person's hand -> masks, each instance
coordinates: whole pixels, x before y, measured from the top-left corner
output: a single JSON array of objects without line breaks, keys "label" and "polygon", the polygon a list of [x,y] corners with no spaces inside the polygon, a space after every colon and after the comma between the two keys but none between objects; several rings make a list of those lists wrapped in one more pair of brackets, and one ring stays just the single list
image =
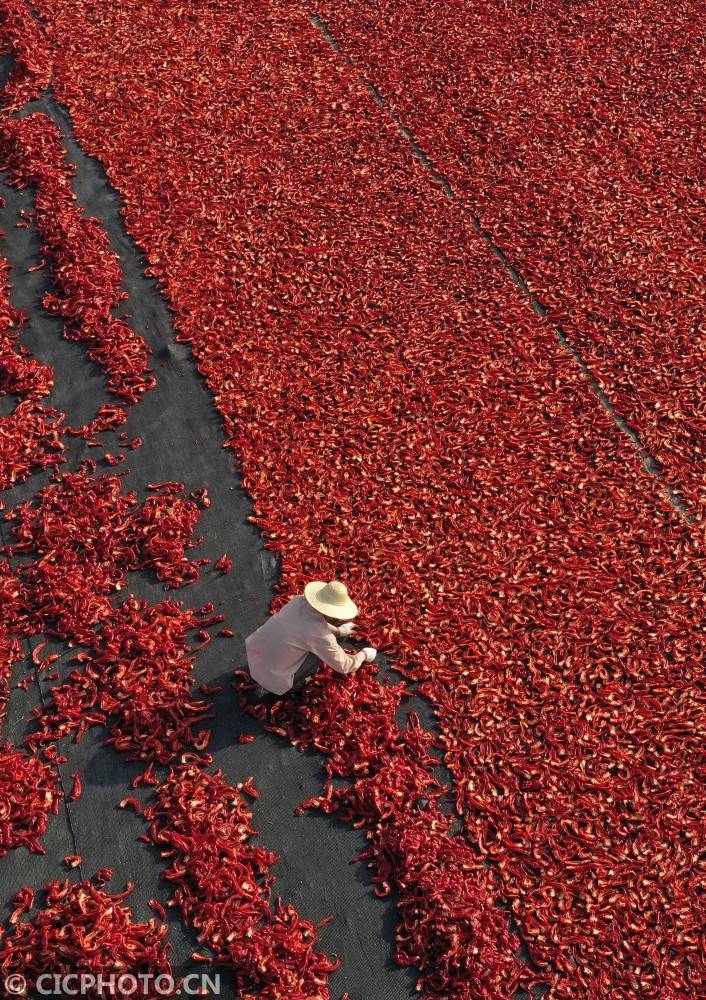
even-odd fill
[{"label": "person's hand", "polygon": [[340,638],[351,638],[355,636],[355,629],[356,627],[354,622],[346,622],[338,627],[338,633]]},{"label": "person's hand", "polygon": [[365,647],[362,651],[364,654],[367,662],[373,662],[377,655],[377,649],[370,647]]}]

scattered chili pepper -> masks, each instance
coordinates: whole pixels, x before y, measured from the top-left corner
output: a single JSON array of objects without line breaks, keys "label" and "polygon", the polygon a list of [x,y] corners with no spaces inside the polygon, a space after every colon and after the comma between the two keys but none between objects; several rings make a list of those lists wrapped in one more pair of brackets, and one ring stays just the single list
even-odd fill
[{"label": "scattered chili pepper", "polygon": [[157,899],[152,898],[148,901],[148,905],[157,913],[161,920],[166,920],[166,912],[164,907]]},{"label": "scattered chili pepper", "polygon": [[143,773],[135,777],[131,783],[131,788],[135,789],[143,785],[155,786],[159,784],[159,779],[154,773],[154,764],[151,762]]},{"label": "scattered chili pepper", "polygon": [[211,506],[211,501],[206,488],[202,487],[192,492],[190,496],[195,502],[199,503],[202,507],[206,508]]},{"label": "scattered chili pepper", "polygon": [[[61,657],[61,653],[53,653],[44,658],[39,664],[37,673],[41,673],[46,670],[49,666],[58,661]],[[50,675],[47,675],[48,680]]]},{"label": "scattered chili pepper", "polygon": [[225,553],[214,563],[214,568],[224,574],[228,574],[232,571],[233,565],[233,561]]},{"label": "scattered chili pepper", "polygon": [[142,805],[137,798],[131,796],[122,799],[119,804],[121,809],[129,807],[139,814],[142,814],[143,810]]},{"label": "scattered chili pepper", "polygon": [[76,773],[72,775],[73,783],[73,787],[68,799],[70,801],[75,801],[79,799],[83,792],[83,783],[81,773]]}]

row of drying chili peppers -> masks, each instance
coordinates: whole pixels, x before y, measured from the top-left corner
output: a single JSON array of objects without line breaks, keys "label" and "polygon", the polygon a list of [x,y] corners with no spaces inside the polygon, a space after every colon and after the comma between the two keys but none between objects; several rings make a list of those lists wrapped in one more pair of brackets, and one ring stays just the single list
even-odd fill
[{"label": "row of drying chili peppers", "polygon": [[[173,587],[198,574],[198,564],[187,559],[183,551],[190,542],[197,515],[196,505],[170,493],[149,497],[139,509],[133,494],[122,495],[120,476],[91,477],[84,474],[67,474],[6,516],[15,523],[15,544],[6,548],[7,555],[36,556],[13,567],[6,559],[0,563],[0,646],[4,670],[0,692],[2,711],[6,710],[13,664],[23,658],[18,639],[43,633],[92,647],[93,655],[81,651],[74,659],[84,670],[74,670],[63,684],[52,686],[47,707],[36,710],[40,728],[27,739],[32,757],[6,746],[0,754],[0,852],[23,845],[44,852],[39,839],[52,812],[56,812],[60,795],[56,767],[67,759],[56,754],[55,740],[72,732],[77,740],[89,727],[113,720],[111,743],[135,756],[165,760],[193,745],[206,746],[207,733],[194,733],[193,726],[207,716],[208,704],[190,697],[193,655],[189,655],[186,633],[222,620],[222,616],[199,615],[167,601],[153,609],[131,597],[115,610],[109,598],[124,586],[126,572],[139,568],[152,569]],[[57,680],[59,652],[44,654],[45,641],[34,647],[31,667],[48,680]],[[80,795],[81,779],[76,775],[72,799]],[[36,678],[28,673],[16,686],[23,687]],[[45,759],[35,754],[41,745]]]},{"label": "row of drying chili peppers", "polygon": [[4,0],[0,10],[0,54],[13,57],[13,64],[5,82],[2,95],[2,108],[6,111],[19,111],[30,101],[38,98],[49,85],[51,78],[51,52],[42,25],[32,14],[24,0]]},{"label": "row of drying chili peppers", "polygon": [[53,373],[50,367],[32,358],[28,350],[20,344],[17,329],[24,321],[24,317],[12,308],[9,297],[9,264],[0,257],[0,395],[15,395],[18,400],[12,413],[0,417],[0,490],[6,490],[29,477],[35,471],[56,466],[62,462],[64,446],[62,442],[63,416],[52,408],[43,406],[41,401],[50,394],[53,386]]},{"label": "row of drying chili peppers", "polygon": [[705,352],[702,335],[706,264],[703,239],[706,174],[702,153],[706,137],[706,78],[701,0],[652,0],[639,4],[594,0],[578,6],[566,0],[459,2],[447,11],[444,5],[386,0],[322,0],[315,6],[345,52],[380,92],[506,254],[567,333],[622,414],[638,432],[668,478],[702,517],[706,503],[703,468],[706,453]]},{"label": "row of drying chili peppers", "polygon": [[[54,383],[52,369],[33,358],[27,348],[20,343],[17,331],[26,318],[11,307],[9,295],[9,264],[3,257],[0,261],[0,394],[17,396],[18,400],[12,413],[0,418],[0,490],[7,490],[40,469],[55,467],[63,461],[63,415],[41,404],[50,394]],[[35,755],[27,755],[4,743],[0,747],[0,857],[19,847],[43,854],[41,838],[45,832],[51,815],[57,813],[62,793],[54,764]],[[7,561],[0,563],[0,724],[7,713],[13,667],[22,657],[17,626],[23,611],[21,588]],[[23,35],[16,4],[1,12],[3,19],[0,34],[4,39],[8,32]],[[18,59],[7,83],[6,93],[15,86],[21,92],[24,73],[22,60]]]},{"label": "row of drying chili peppers", "polygon": [[[657,492],[546,326],[531,314],[461,213],[431,186],[389,118],[293,6],[264,0],[237,11],[217,0],[196,10],[146,3],[37,2],[56,48],[53,87],[70,109],[78,138],[104,165],[125,203],[125,219],[171,303],[181,338],[191,342],[223,418],[268,541],[283,559],[282,598],[310,579],[343,575],[364,607],[371,642],[395,647],[399,665],[421,680],[440,717],[443,744],[474,847],[496,860],[503,888],[535,961],[553,977],[553,996],[608,995],[620,1000],[692,995],[705,977],[702,903],[694,888],[703,877],[704,782],[695,761],[704,726],[704,696],[697,673],[703,657],[704,565],[701,547]],[[490,971],[501,992],[505,965]]]},{"label": "row of drying chili peppers", "polygon": [[122,288],[122,272],[118,258],[100,221],[86,216],[76,204],[71,182],[76,169],[68,163],[60,131],[47,115],[37,113],[18,119],[5,118],[0,123],[0,168],[7,172],[6,182],[19,188],[34,187],[34,221],[43,242],[42,249],[51,266],[57,293],[46,293],[43,303],[49,313],[61,316],[65,322],[64,333],[67,338],[88,343],[88,356],[106,372],[109,390],[132,405],[156,383],[148,367],[149,350],[145,341],[124,319],[113,317],[113,309],[128,296]]}]

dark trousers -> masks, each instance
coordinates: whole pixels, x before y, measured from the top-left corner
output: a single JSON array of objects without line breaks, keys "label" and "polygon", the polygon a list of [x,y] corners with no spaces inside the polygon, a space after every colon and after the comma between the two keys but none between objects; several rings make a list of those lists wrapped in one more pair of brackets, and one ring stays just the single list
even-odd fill
[{"label": "dark trousers", "polygon": [[322,665],[322,661],[313,653],[309,653],[294,675],[292,687],[282,695],[277,695],[260,686],[253,691],[250,699],[252,704],[263,704],[271,706],[277,701],[288,694],[301,690],[304,686],[307,678],[318,672]]},{"label": "dark trousers", "polygon": [[322,661],[313,653],[309,653],[294,675],[291,691],[298,691],[303,687],[307,678],[317,673],[322,665]]}]

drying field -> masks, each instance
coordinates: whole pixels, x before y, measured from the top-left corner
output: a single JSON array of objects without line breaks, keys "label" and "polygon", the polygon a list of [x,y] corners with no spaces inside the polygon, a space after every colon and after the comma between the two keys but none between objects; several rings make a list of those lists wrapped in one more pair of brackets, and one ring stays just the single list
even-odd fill
[{"label": "drying field", "polygon": [[[30,992],[43,974],[121,972],[144,977],[137,996],[156,996],[153,977],[222,973],[219,995],[270,1000],[505,1000],[530,993],[560,1000],[695,1000],[706,996],[705,341],[706,48],[702,2],[537,0],[327,2],[126,0],[0,0],[3,85],[0,119],[0,487],[4,490],[0,569],[0,702],[0,882],[6,932],[0,943],[0,978],[22,976]],[[345,682],[328,671],[270,712],[247,707],[243,638],[310,579],[343,578],[362,610],[361,633],[386,655]]]}]

